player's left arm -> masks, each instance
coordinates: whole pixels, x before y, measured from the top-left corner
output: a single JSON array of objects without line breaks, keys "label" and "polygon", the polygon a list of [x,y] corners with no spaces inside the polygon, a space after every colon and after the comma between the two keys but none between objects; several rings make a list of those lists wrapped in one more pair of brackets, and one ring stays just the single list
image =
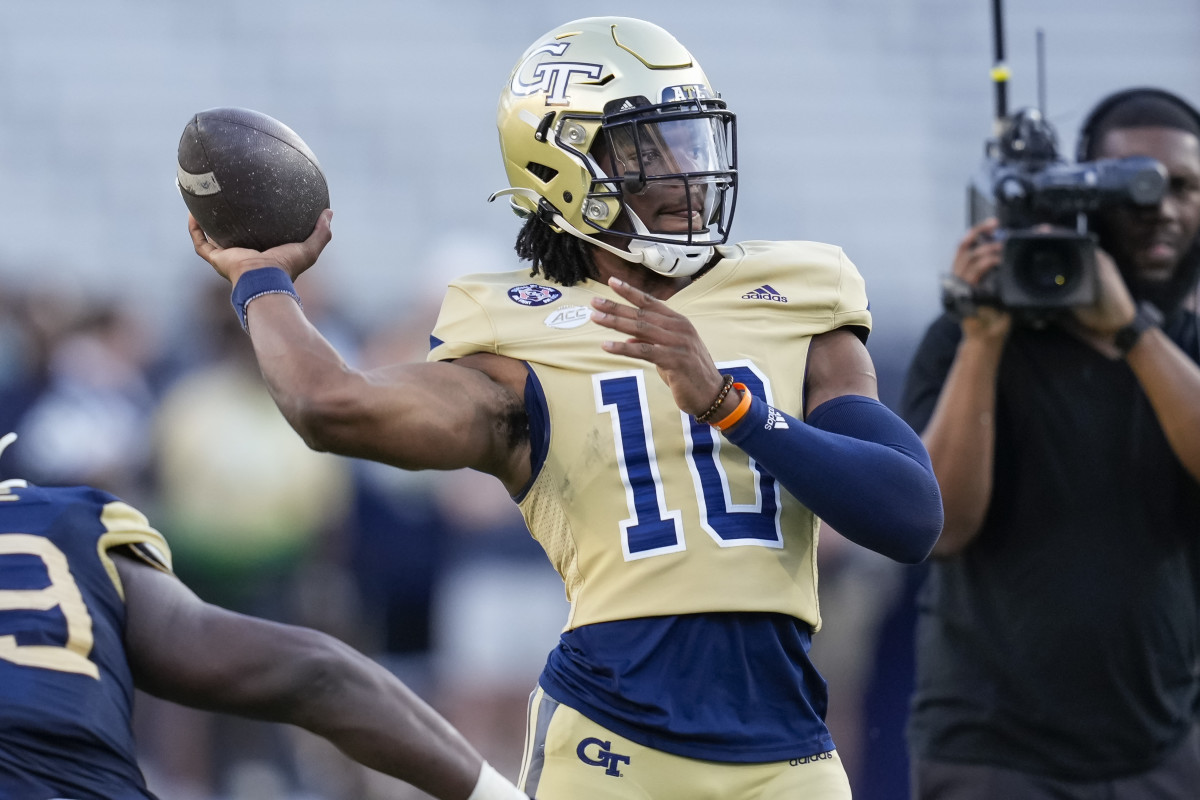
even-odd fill
[{"label": "player's left arm", "polygon": [[406,781],[442,800],[525,798],[511,784],[485,765],[481,755],[441,716],[380,665],[337,639],[316,631],[239,614],[206,603],[172,575],[113,550],[126,601],[125,648],[137,687],[151,694],[184,705],[300,726],[324,737],[360,763]]},{"label": "player's left arm", "polygon": [[901,562],[916,563],[927,557],[942,530],[943,512],[940,491],[928,454],[917,433],[878,400],[875,372],[869,353],[858,337],[846,327],[815,336],[810,344],[805,377],[806,418],[802,422],[754,397],[743,416],[723,433],[769,471],[794,496],[845,538]]},{"label": "player's left arm", "polygon": [[[867,349],[852,331],[842,328],[812,338],[805,375],[806,421],[800,421],[769,406],[763,400],[752,398],[742,418],[724,430],[724,434],[776,478],[786,490],[847,539],[904,563],[918,563],[928,555],[942,529],[943,515],[940,491],[926,449],[915,432],[877,399],[875,371]],[[603,299],[594,299],[592,321],[631,338],[604,343],[606,350],[654,363],[681,410],[694,416],[705,413],[722,386],[722,378],[706,348],[688,319],[652,296],[617,280],[609,284],[630,306]],[[719,426],[739,404],[733,391],[710,421]]]}]

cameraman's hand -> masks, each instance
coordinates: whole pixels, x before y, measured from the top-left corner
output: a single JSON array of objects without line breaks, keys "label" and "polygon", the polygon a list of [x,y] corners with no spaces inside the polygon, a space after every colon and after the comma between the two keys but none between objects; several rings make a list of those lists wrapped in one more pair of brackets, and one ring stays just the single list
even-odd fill
[{"label": "cameraman's hand", "polygon": [[[972,227],[959,242],[952,266],[952,273],[973,287],[977,286],[984,277],[1002,262],[1004,242],[996,240],[995,235],[999,223],[994,217]],[[979,306],[974,315],[962,317],[962,327],[965,338],[1003,342],[1011,328],[1011,314],[992,306]]]},{"label": "cameraman's hand", "polygon": [[1106,339],[1112,336],[1118,330],[1132,321],[1136,311],[1135,303],[1125,283],[1115,262],[1109,254],[1097,247],[1096,260],[1099,286],[1095,303],[1089,306],[1078,307],[1072,310],[1079,324],[1093,334]]},{"label": "cameraman's hand", "polygon": [[331,226],[332,210],[326,209],[321,214],[312,233],[305,241],[277,246],[262,252],[246,248],[222,248],[208,238],[195,219],[189,213],[188,222],[189,231],[196,253],[211,265],[217,273],[234,284],[244,272],[261,267],[273,266],[282,268],[293,281],[315,263],[321,252],[331,239]]}]

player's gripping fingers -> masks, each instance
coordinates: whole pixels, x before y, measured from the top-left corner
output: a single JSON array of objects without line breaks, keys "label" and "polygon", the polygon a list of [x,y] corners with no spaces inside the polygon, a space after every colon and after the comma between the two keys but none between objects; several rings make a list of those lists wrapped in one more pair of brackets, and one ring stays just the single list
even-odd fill
[{"label": "player's gripping fingers", "polygon": [[276,266],[284,270],[294,280],[315,262],[332,237],[331,226],[332,210],[326,209],[319,217],[312,233],[303,242],[283,244],[262,252],[246,248],[223,248],[209,239],[193,216],[189,215],[188,222],[189,232],[196,253],[213,267],[216,272],[233,283],[246,271],[267,266]]},{"label": "player's gripping fingers", "polygon": [[210,261],[210,255],[221,248],[208,238],[194,217],[189,212],[188,219],[188,227],[190,236],[196,253],[207,261]]},{"label": "player's gripping fingers", "polygon": [[209,239],[195,218],[189,213],[188,218],[188,228],[195,252],[211,266],[221,277],[232,280],[231,271],[234,262],[226,250]]},{"label": "player's gripping fingers", "polygon": [[312,232],[303,242],[298,243],[296,252],[301,260],[306,264],[306,268],[315,262],[332,238],[332,219],[333,213],[331,209],[325,209],[319,216]]},{"label": "player's gripping fingers", "polygon": [[331,221],[333,213],[331,209],[325,209],[318,218],[311,234],[302,242],[279,245],[263,252],[262,257],[273,264],[280,266],[294,279],[314,264],[325,247],[332,239]]}]

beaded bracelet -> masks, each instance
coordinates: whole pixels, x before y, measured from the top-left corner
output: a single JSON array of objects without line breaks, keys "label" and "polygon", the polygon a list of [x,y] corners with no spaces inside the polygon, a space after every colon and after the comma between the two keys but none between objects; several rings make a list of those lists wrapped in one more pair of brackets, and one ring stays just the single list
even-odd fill
[{"label": "beaded bracelet", "polygon": [[731,427],[744,417],[750,408],[752,399],[752,394],[743,383],[735,383],[733,386],[740,392],[741,398],[737,407],[727,416],[723,419],[712,424],[718,431],[724,431]]},{"label": "beaded bracelet", "polygon": [[701,423],[706,423],[720,408],[734,383],[734,378],[730,373],[723,375],[723,385],[712,405],[702,414],[696,415],[695,419]]}]

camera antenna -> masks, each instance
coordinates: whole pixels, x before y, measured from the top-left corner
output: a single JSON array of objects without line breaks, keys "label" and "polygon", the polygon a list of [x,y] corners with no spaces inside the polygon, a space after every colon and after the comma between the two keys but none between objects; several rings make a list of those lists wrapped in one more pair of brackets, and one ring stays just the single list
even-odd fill
[{"label": "camera antenna", "polygon": [[1038,107],[1043,117],[1047,119],[1046,98],[1045,46],[1044,38],[1044,32],[1040,27],[1036,32],[1036,49],[1037,71],[1038,101]]},{"label": "camera antenna", "polygon": [[1008,113],[1007,104],[1007,96],[1008,80],[1011,74],[1005,60],[1005,50],[1003,20],[1002,0],[992,0],[992,9],[994,41],[994,57],[991,75],[994,86],[995,108],[995,135],[1000,136]]}]

